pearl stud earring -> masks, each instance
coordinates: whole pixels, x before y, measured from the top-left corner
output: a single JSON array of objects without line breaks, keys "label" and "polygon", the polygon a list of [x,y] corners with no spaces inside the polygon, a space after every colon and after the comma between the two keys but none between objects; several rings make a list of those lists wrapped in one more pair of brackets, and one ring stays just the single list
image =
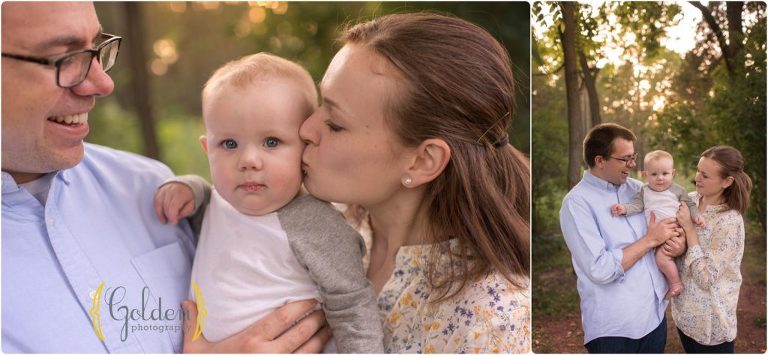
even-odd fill
[{"label": "pearl stud earring", "polygon": [[411,178],[409,177],[407,177],[403,179],[402,182],[404,185],[408,186],[413,182]]}]

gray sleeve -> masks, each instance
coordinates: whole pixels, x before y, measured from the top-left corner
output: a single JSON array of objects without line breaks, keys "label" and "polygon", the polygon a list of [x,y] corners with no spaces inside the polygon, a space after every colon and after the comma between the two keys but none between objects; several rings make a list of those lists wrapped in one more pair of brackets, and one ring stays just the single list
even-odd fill
[{"label": "gray sleeve", "polygon": [[361,236],[346,223],[342,215],[328,203],[316,199],[308,194],[297,198],[277,212],[280,222],[287,234],[290,245],[298,261],[308,269],[310,276],[319,288],[327,320],[333,332],[338,351],[342,353],[383,353],[383,331],[375,296],[370,283],[365,274],[362,259],[365,252],[365,247]]},{"label": "gray sleeve", "polygon": [[167,179],[161,186],[173,182],[183,183],[189,187],[193,192],[195,206],[191,216],[187,218],[195,235],[199,235],[201,230],[204,215],[211,196],[211,187],[205,179],[196,175],[182,175]]},{"label": "gray sleeve", "polygon": [[670,188],[673,193],[677,196],[679,201],[685,203],[689,207],[690,213],[691,218],[696,218],[699,214],[698,208],[695,201],[693,201],[683,187],[675,183],[670,187]]},{"label": "gray sleeve", "polygon": [[643,212],[644,206],[644,202],[643,198],[644,194],[644,187],[642,187],[639,192],[635,194],[631,201],[622,205],[626,210],[626,216],[632,215]]}]

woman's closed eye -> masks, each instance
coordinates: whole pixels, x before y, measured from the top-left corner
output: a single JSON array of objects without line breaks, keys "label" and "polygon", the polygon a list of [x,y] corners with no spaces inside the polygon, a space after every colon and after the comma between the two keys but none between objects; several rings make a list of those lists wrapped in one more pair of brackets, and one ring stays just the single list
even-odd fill
[{"label": "woman's closed eye", "polygon": [[238,145],[236,141],[232,139],[224,139],[218,144],[223,148],[228,150],[235,149],[239,146]]},{"label": "woman's closed eye", "polygon": [[329,120],[326,120],[325,123],[329,128],[332,132],[338,132],[342,130],[344,128],[336,124]]},{"label": "woman's closed eye", "polygon": [[263,146],[267,148],[276,148],[281,142],[281,140],[275,137],[267,137],[264,141]]}]

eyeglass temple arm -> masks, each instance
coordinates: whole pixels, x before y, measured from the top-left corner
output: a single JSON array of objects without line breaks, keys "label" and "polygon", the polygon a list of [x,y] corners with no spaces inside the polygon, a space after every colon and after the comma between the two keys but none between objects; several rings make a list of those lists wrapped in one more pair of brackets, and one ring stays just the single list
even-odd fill
[{"label": "eyeglass temple arm", "polygon": [[4,53],[2,53],[2,56],[5,57],[31,62],[37,63],[45,65],[53,65],[53,63],[49,60],[44,58],[40,58],[20,55]]}]

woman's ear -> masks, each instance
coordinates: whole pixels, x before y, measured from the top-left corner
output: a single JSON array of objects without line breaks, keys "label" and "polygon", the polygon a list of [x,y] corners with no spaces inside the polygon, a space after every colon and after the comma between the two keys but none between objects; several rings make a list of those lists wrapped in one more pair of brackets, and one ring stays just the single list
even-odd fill
[{"label": "woman's ear", "polygon": [[199,139],[201,145],[204,151],[207,153],[208,151],[207,136],[205,135],[201,135]]},{"label": "woman's ear", "polygon": [[726,189],[732,185],[735,179],[733,176],[729,176],[724,179],[722,185],[721,183],[721,188]]},{"label": "woman's ear", "polygon": [[435,138],[424,140],[416,149],[414,159],[409,167],[406,178],[411,178],[410,182],[405,186],[414,187],[431,182],[441,174],[447,165],[451,157],[451,151],[450,147],[443,139]]}]

